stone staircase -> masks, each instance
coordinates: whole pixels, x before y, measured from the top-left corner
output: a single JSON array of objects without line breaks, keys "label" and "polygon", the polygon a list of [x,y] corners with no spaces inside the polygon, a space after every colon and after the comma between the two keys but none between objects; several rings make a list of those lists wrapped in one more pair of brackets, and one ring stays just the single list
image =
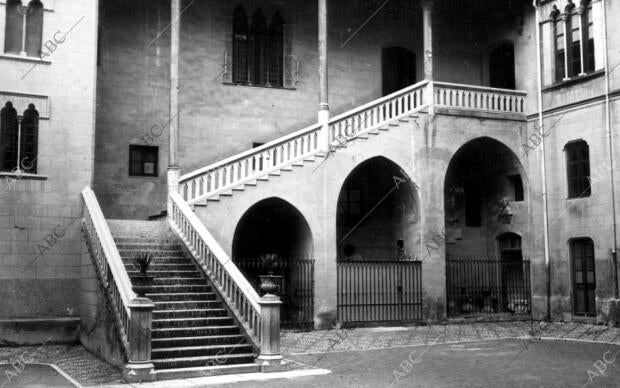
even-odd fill
[{"label": "stone staircase", "polygon": [[130,279],[138,273],[134,260],[137,253],[148,252],[154,257],[148,272],[155,276],[153,288],[146,296],[153,301],[156,306],[153,312],[152,331],[151,335],[152,357],[158,380],[235,373],[247,373],[260,371],[259,367],[254,361],[257,355],[254,348],[215,290],[183,246],[181,241],[169,230],[166,221],[141,221],[107,220],[116,244]]},{"label": "stone staircase", "polygon": [[[379,135],[383,133],[419,118],[419,114],[416,112],[391,121],[382,126],[372,130],[346,138],[346,141],[340,142],[334,141],[329,152],[325,153],[320,152],[296,161],[265,174],[257,178],[237,185],[228,190],[215,195],[210,196],[199,202],[193,203],[193,206],[200,207],[206,207],[211,203],[215,203],[223,201],[227,198],[233,197],[237,193],[245,191],[249,188],[253,188],[266,183],[271,180],[280,178],[292,173],[299,169],[306,168],[318,168],[326,159],[334,157],[339,150],[352,147],[359,141],[371,141]],[[156,219],[154,215],[152,219]]]}]

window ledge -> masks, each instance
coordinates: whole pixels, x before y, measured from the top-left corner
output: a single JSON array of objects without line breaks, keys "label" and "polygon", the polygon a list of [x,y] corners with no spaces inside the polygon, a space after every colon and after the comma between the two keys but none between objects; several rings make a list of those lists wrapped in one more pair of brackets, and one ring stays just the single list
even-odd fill
[{"label": "window ledge", "polygon": [[296,88],[292,87],[276,86],[260,85],[240,83],[226,82],[227,81],[223,82],[224,85],[233,86],[245,87],[260,88],[272,89],[287,90],[297,90]]},{"label": "window ledge", "polygon": [[36,63],[46,65],[50,65],[53,63],[50,61],[40,59],[42,58],[36,57],[30,57],[18,55],[2,53],[1,55],[0,53],[0,59],[28,62],[32,63]]},{"label": "window ledge", "polygon": [[584,82],[603,76],[605,73],[605,69],[601,69],[584,75],[571,78],[565,81],[561,81],[543,88],[543,92],[546,92],[563,88],[564,87],[572,86],[572,85]]},{"label": "window ledge", "polygon": [[43,175],[26,173],[6,172],[0,172],[0,178],[11,178],[29,180],[47,180],[49,176]]}]

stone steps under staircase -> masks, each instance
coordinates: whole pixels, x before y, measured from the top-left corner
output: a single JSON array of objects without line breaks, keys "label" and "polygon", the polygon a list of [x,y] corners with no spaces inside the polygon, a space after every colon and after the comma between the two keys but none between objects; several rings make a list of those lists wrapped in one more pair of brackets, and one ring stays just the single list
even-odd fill
[{"label": "stone steps under staircase", "polygon": [[238,373],[259,372],[260,368],[254,361],[257,355],[254,348],[217,294],[208,280],[169,229],[165,221],[141,221],[107,220],[130,279],[139,273],[134,261],[136,254],[147,252],[154,257],[148,273],[155,276],[152,288],[146,295],[156,306],[153,312],[151,340],[152,350],[151,356],[157,375],[158,380]]}]

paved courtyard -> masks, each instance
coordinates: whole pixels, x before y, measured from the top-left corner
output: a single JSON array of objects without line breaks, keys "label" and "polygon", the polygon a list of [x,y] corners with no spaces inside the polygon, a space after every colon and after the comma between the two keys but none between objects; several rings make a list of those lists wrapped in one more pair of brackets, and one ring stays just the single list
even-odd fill
[{"label": "paved courtyard", "polygon": [[[268,384],[277,387],[300,386],[401,387],[464,387],[547,387],[551,386],[566,387],[620,387],[620,361],[616,361],[616,356],[620,357],[620,328],[574,323],[554,323],[521,321],[486,323],[345,329],[306,332],[286,331],[282,332],[282,351],[293,367],[330,369],[332,373],[326,375],[269,380]],[[102,361],[78,345],[44,345],[44,346],[0,348],[0,363],[13,363],[26,352],[29,362],[54,363],[83,386],[118,385],[122,383],[120,371]],[[212,386],[208,380],[187,379],[187,386]],[[235,386],[246,387],[264,385],[265,381],[236,383]],[[0,376],[0,386],[6,383],[6,376]]]}]

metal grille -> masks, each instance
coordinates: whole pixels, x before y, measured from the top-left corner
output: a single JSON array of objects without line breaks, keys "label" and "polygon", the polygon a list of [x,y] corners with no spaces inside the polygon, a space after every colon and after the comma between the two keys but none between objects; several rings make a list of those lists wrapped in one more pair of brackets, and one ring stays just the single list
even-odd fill
[{"label": "metal grille", "polygon": [[269,269],[260,258],[252,258],[234,259],[235,264],[257,291],[262,294],[259,288],[260,283],[259,276],[267,274],[270,269],[274,275],[283,276],[279,294],[282,301],[281,312],[281,327],[313,327],[314,308],[313,310],[314,268],[315,259],[309,257],[297,258],[283,258],[279,257],[273,267]]},{"label": "metal grille", "polygon": [[414,321],[422,319],[422,282],[421,261],[351,261],[337,263],[337,288],[338,320],[344,323],[361,322]]},{"label": "metal grille", "polygon": [[446,262],[447,312],[449,316],[494,316],[501,315],[530,314],[531,310],[530,266],[529,260],[515,259],[503,259],[493,256],[449,256]]}]

